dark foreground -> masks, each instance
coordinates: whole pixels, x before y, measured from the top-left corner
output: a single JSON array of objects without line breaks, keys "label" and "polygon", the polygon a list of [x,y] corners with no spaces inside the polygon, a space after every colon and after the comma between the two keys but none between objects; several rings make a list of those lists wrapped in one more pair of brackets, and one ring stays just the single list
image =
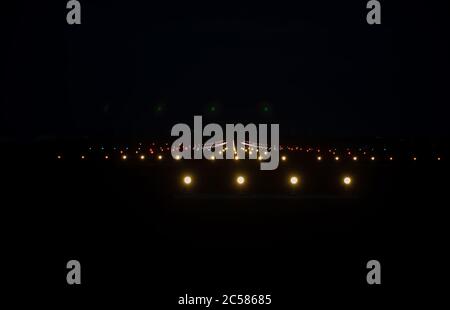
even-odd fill
[{"label": "dark foreground", "polygon": [[[373,301],[387,301],[386,297],[405,298],[398,290],[408,288],[408,302],[421,296],[423,287],[439,289],[438,281],[446,265],[444,255],[448,244],[445,237],[447,220],[443,215],[448,205],[448,166],[447,162],[322,163],[287,161],[275,172],[260,172],[257,165],[248,162],[128,161],[77,161],[37,160],[23,158],[4,160],[2,164],[3,186],[2,221],[8,249],[4,254],[9,264],[3,267],[11,278],[10,285],[48,294],[65,294],[74,300],[83,301],[85,297],[95,297],[101,304],[123,300],[129,302],[142,301],[149,305],[162,304],[164,309],[176,305],[179,295],[218,296],[224,294],[271,294],[273,305],[302,304],[304,300],[320,294],[323,298],[313,299],[318,303],[334,301],[325,297],[335,293],[345,301],[364,296]],[[66,282],[66,263],[72,259],[78,259],[82,266],[82,287],[68,286]],[[381,262],[382,268],[382,286],[369,286],[366,281],[366,263],[373,258]],[[295,190],[288,184],[288,176],[295,171],[301,178],[301,185]],[[236,173],[243,173],[249,179],[244,189],[239,189],[234,180]],[[353,177],[353,185],[345,190],[340,178],[348,173]],[[184,187],[181,179],[188,172],[195,180],[188,190]]]}]

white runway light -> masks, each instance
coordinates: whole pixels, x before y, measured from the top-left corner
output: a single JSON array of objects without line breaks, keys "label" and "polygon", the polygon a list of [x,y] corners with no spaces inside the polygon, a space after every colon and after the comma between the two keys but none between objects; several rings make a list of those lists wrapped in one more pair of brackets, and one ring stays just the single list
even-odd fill
[{"label": "white runway light", "polygon": [[343,180],[344,184],[346,185],[350,185],[352,183],[352,179],[349,177],[345,177]]},{"label": "white runway light", "polygon": [[245,182],[245,178],[242,176],[238,176],[240,177],[237,177],[236,181],[239,185],[243,185]]},{"label": "white runway light", "polygon": [[183,181],[186,185],[190,185],[192,182],[192,177],[190,176],[185,176],[183,180]]},{"label": "white runway light", "polygon": [[299,181],[298,177],[294,176],[293,175],[290,179],[290,183],[293,185],[297,185]]}]

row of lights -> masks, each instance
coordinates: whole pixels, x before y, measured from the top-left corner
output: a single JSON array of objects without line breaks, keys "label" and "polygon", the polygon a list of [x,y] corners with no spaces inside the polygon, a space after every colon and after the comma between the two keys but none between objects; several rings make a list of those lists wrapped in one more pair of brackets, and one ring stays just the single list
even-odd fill
[{"label": "row of lights", "polygon": [[[127,160],[129,156],[125,155],[121,155],[122,160]],[[145,160],[147,156],[143,155],[139,155],[140,160]],[[316,161],[322,161],[324,158],[322,156],[318,156]],[[339,161],[342,159],[338,156],[335,156],[334,159],[335,161]],[[358,161],[359,158],[357,156],[353,156],[352,159],[354,161]],[[163,157],[163,156],[158,154],[157,159],[162,161]],[[286,162],[287,158],[287,157],[282,155],[281,160]],[[373,156],[369,158],[371,161],[375,161],[377,159]],[[174,159],[176,160],[180,160],[182,158],[181,157],[177,155]],[[108,160],[110,158],[107,154],[106,156],[105,154],[104,159]],[[62,159],[62,155],[58,155],[56,159]],[[211,156],[210,160],[216,160],[215,156]],[[234,157],[235,161],[241,159],[237,156]],[[414,161],[418,161],[417,157],[413,157],[412,160]],[[86,158],[83,154],[81,157],[82,160],[86,159]],[[395,160],[394,159],[393,157],[389,157],[390,162],[391,161]],[[437,157],[436,160],[441,161],[441,157]],[[260,157],[257,159],[261,160],[264,158]]]},{"label": "row of lights", "polygon": [[[339,150],[339,152],[337,148],[332,148],[325,150],[320,148],[310,147],[289,146],[287,145],[284,146],[280,145],[279,150],[282,151],[284,150],[289,151],[305,151],[308,153],[320,153],[318,154],[330,153],[334,156],[338,153],[345,154],[349,156],[358,152],[366,155],[376,150],[373,147],[369,149],[365,148],[358,148],[357,150],[353,150],[347,147],[347,148]],[[163,146],[158,146],[154,141],[148,150],[152,154],[159,151],[161,152],[170,151],[169,143],[163,143]],[[257,146],[247,145],[240,148],[246,152],[246,153],[261,152]],[[113,147],[113,151],[118,151],[122,154],[126,151],[130,150],[128,146],[123,147]],[[136,154],[140,153],[148,147],[143,146],[143,142],[139,142],[137,147]],[[195,149],[198,151],[206,146],[200,145],[188,146],[184,147],[184,149]],[[102,151],[106,150],[103,145],[98,148]],[[93,151],[97,147],[89,147],[89,151]],[[383,149],[384,152],[388,152],[388,150],[385,146]],[[235,152],[237,147],[233,146]],[[225,147],[224,150],[228,150],[228,147]]]},{"label": "row of lights", "polygon": [[[298,185],[300,181],[299,177],[295,176],[290,176],[289,181],[289,183],[293,186],[294,186]],[[240,175],[238,176],[237,176],[235,181],[239,186],[243,186],[246,182],[246,180],[244,176]],[[192,184],[193,180],[193,177],[189,175],[185,175],[183,178],[183,183],[188,186]],[[352,181],[352,179],[350,176],[346,176],[342,179],[342,183],[347,186],[351,185]]]},{"label": "row of lights", "polygon": [[[352,159],[353,161],[357,161],[360,159],[356,156],[353,156]],[[339,161],[341,158],[339,156],[335,156],[334,159],[335,161]],[[323,157],[322,156],[318,156],[317,159],[318,161],[322,161],[323,159]],[[375,161],[377,159],[373,156],[369,158],[371,161]],[[419,159],[416,157],[412,157],[413,162],[414,161],[416,161]],[[393,156],[389,157],[389,161],[393,161],[395,159],[392,157]],[[437,157],[436,160],[439,161],[441,160],[441,157]]]}]

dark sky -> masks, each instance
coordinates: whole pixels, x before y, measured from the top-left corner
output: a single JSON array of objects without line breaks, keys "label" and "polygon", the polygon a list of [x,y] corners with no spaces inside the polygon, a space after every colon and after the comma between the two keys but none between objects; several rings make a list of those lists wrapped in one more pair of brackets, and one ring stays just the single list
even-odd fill
[{"label": "dark sky", "polygon": [[151,1],[82,1],[82,26],[67,26],[65,1],[14,1],[14,7],[4,10],[9,17],[2,19],[2,49],[7,50],[2,71],[1,112],[1,137],[34,137],[43,135],[63,137],[84,136],[170,136],[170,128],[177,122],[192,123],[194,115],[204,115],[207,121],[238,123],[243,122],[281,123],[281,134],[318,136],[325,135],[361,136],[366,135],[446,135],[450,133],[448,118],[449,92],[449,56],[448,5],[425,2],[417,5],[410,1],[382,1],[382,26],[369,26],[366,22],[366,1],[293,1],[289,4],[282,4],[278,1],[267,4],[229,4],[223,1],[168,3],[156,4]]}]

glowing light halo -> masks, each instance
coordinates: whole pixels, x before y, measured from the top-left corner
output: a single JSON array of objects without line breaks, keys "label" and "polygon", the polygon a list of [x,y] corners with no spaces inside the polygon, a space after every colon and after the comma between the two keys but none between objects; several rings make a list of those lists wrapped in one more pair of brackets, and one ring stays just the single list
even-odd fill
[{"label": "glowing light halo", "polygon": [[291,176],[289,182],[290,180],[290,184],[295,185],[297,185],[299,182],[299,178],[296,176]]},{"label": "glowing light halo", "polygon": [[189,185],[192,183],[192,177],[188,175],[186,175],[183,179],[184,184]]},{"label": "glowing light halo", "polygon": [[239,175],[236,179],[237,184],[239,185],[243,185],[245,183],[245,179],[244,177],[240,175],[240,177]]},{"label": "glowing light halo", "polygon": [[352,181],[351,177],[348,176],[344,177],[343,182],[343,183],[348,186],[349,185],[353,182]]}]

